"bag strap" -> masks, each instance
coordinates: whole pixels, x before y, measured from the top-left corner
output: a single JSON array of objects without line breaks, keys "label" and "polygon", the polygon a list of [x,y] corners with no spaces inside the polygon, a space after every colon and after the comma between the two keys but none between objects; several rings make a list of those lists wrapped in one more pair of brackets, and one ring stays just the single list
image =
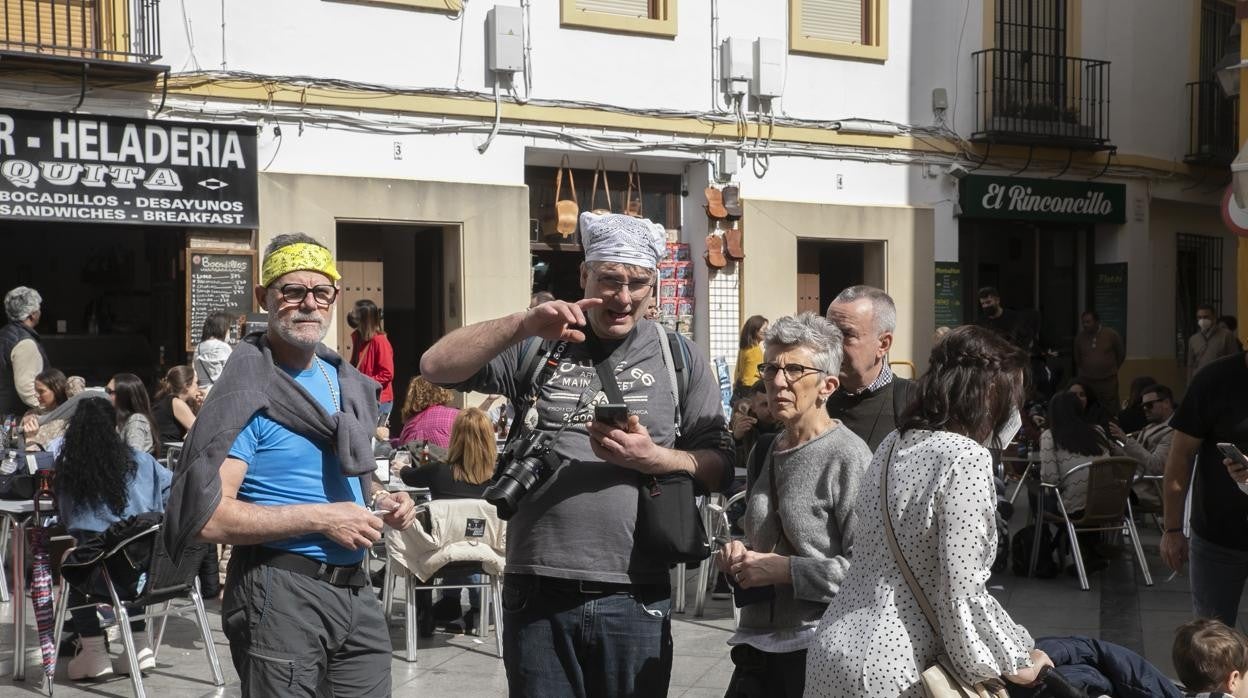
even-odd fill
[{"label": "bag strap", "polygon": [[893,556],[905,580],[937,638],[940,638],[940,628],[937,617],[926,596],[905,559],[896,539],[888,499],[888,483],[890,467],[896,453],[897,445],[901,437],[899,433],[890,450],[889,456],[883,465],[880,481],[880,503],[883,519],[886,539]]},{"label": "bag strap", "polygon": [[599,158],[595,167],[590,206],[591,211],[596,209],[596,204],[598,193],[598,184],[600,173],[602,178],[604,191],[607,204],[607,210],[610,211],[612,207],[610,194],[609,183],[603,159]]},{"label": "bag strap", "polygon": [[573,173],[569,165],[568,155],[564,155],[561,161],[556,178],[556,186],[555,199],[556,203],[561,200],[561,187],[565,170],[566,168],[570,186],[570,190],[573,203],[577,202],[576,192]]},{"label": "bag strap", "polygon": [[659,341],[663,362],[667,370],[669,381],[669,387],[674,405],[674,413],[675,435],[679,438],[681,434],[682,399],[685,394],[687,378],[682,354],[683,350],[683,345],[674,353],[671,344],[673,338],[679,336],[667,333],[663,327],[657,323],[652,323],[659,336]]}]

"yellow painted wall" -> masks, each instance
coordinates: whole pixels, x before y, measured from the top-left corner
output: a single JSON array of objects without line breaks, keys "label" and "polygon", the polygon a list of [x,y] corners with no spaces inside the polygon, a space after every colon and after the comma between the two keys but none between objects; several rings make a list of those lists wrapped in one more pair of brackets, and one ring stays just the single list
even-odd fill
[{"label": "yellow painted wall", "polygon": [[[450,236],[451,259],[458,257],[458,269],[446,268],[448,307],[443,310],[447,329],[504,315],[527,307],[530,287],[530,269],[527,228],[528,198],[527,187],[285,174],[260,174],[259,179],[260,226],[258,246],[261,251],[277,233],[305,232],[335,250],[338,220],[345,219],[448,226],[459,232]],[[331,327],[326,343],[336,343],[336,328]],[[454,247],[463,252],[455,256]]]},{"label": "yellow painted wall", "polygon": [[797,299],[797,248],[799,239],[841,241],[881,241],[885,243],[885,289],[897,303],[897,328],[890,360],[915,362],[920,371],[925,370],[934,327],[934,211],[926,208],[833,205],[801,202],[750,199],[743,201],[744,209],[746,263],[742,265],[742,315],[760,314],[772,318],[793,314]]}]

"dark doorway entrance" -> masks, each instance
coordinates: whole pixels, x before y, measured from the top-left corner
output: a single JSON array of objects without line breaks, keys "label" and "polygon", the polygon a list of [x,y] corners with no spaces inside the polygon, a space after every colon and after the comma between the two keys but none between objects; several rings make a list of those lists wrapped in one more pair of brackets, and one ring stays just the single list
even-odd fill
[{"label": "dark doorway entrance", "polygon": [[883,242],[854,242],[815,240],[799,240],[797,254],[798,287],[797,312],[812,312],[822,315],[835,297],[847,287],[863,284],[884,288]]},{"label": "dark doorway entrance", "polygon": [[440,227],[402,224],[340,222],[338,226],[337,245],[343,292],[337,305],[338,345],[343,355],[349,358],[352,350],[346,316],[358,299],[367,298],[381,306],[384,314],[384,325],[395,354],[394,403],[390,428],[402,427],[400,413],[408,382],[419,370],[419,358],[444,332],[444,229]]}]

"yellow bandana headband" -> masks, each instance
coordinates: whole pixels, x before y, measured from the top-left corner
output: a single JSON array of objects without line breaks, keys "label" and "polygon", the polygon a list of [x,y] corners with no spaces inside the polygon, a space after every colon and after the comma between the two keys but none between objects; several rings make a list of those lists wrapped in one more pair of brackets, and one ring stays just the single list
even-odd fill
[{"label": "yellow bandana headband", "polygon": [[261,272],[261,285],[266,287],[276,279],[292,271],[314,271],[324,274],[334,282],[338,281],[341,277],[335,266],[331,252],[322,246],[309,243],[292,243],[276,250],[264,260]]}]

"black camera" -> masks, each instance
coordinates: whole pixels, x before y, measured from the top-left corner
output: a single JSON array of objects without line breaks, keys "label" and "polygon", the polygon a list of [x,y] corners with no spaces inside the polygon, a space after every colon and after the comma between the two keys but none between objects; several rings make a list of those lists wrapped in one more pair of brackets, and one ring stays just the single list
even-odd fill
[{"label": "black camera", "polygon": [[533,431],[507,445],[499,456],[496,476],[484,493],[484,499],[496,507],[499,519],[508,520],[516,513],[520,501],[533,487],[541,482],[560,465],[561,460],[552,450],[553,435],[545,432]]}]

